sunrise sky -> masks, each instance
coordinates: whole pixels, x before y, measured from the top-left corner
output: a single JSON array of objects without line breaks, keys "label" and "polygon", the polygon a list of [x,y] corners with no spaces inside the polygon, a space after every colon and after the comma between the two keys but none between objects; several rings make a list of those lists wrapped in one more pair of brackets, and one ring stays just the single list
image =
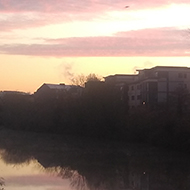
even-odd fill
[{"label": "sunrise sky", "polygon": [[[148,1],[142,0],[83,0],[79,1],[75,0],[0,0],[0,90],[16,90],[34,93],[43,83],[58,83],[62,82],[69,84],[71,78],[81,74],[97,73],[100,76],[106,76],[112,74],[124,74],[133,73],[139,68],[149,68],[157,65],[178,66],[190,66],[190,35],[188,29],[190,26],[189,20],[190,16],[190,5],[189,0],[175,0],[171,1],[165,0]],[[129,9],[124,7],[129,5]]]},{"label": "sunrise sky", "polygon": [[33,189],[38,190],[74,190],[70,185],[70,181],[67,179],[62,179],[61,177],[57,177],[58,174],[51,172],[46,171],[36,160],[32,160],[28,163],[17,164],[15,163],[6,163],[2,160],[0,160],[1,175],[3,175],[3,177],[5,184],[5,189],[8,190],[29,190]]}]

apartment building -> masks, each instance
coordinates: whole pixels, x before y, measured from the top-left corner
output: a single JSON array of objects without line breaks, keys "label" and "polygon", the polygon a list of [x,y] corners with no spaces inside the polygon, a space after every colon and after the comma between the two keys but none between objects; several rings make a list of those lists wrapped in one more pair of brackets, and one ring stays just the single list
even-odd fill
[{"label": "apartment building", "polygon": [[153,106],[157,105],[161,103],[166,103],[171,102],[172,97],[177,96],[177,92],[178,93],[178,97],[183,91],[190,91],[190,68],[186,67],[172,67],[158,66],[148,69],[138,70],[138,74],[135,81],[134,81],[128,85],[128,94],[129,102],[128,100],[129,106],[130,108],[137,107],[141,105],[148,105]]},{"label": "apartment building", "polygon": [[125,99],[129,107],[129,108],[133,108],[138,107],[143,105],[154,106],[164,104],[171,105],[173,100],[179,98],[180,94],[190,91],[190,68],[186,67],[177,67],[161,66],[157,66],[149,69],[145,69],[137,70],[139,74],[132,75],[124,74],[120,74],[112,75],[105,77],[105,84],[112,85],[119,94],[120,92],[120,96],[118,96],[121,100]]}]

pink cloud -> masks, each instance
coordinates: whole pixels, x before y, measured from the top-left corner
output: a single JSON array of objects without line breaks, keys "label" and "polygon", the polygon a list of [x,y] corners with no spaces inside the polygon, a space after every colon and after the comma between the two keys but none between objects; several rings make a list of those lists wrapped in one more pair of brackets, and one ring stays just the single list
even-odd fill
[{"label": "pink cloud", "polygon": [[129,31],[119,32],[115,34],[116,36],[129,37],[133,37],[137,38],[137,37],[145,39],[147,38],[150,39],[167,39],[178,39],[188,35],[188,31],[184,30],[180,30],[175,28],[169,27],[165,27],[163,28],[148,28],[140,30],[133,30]]},{"label": "pink cloud", "polygon": [[185,53],[188,52],[189,44],[188,37],[183,35],[187,32],[183,30],[179,30],[172,28],[162,28],[158,29],[147,29],[135,31],[123,32],[118,33],[111,37],[78,37],[74,38],[52,39],[44,39],[45,44],[35,44],[27,45],[23,44],[1,45],[0,48],[0,52],[3,54],[15,54],[19,55],[42,56],[53,56],[57,57],[74,56],[188,56],[190,55]]},{"label": "pink cloud", "polygon": [[44,13],[38,12],[40,13],[22,13],[18,12],[20,13],[2,13],[2,15],[0,18],[1,31],[3,32],[11,31],[15,29],[23,29],[34,28],[52,24],[56,24],[64,22],[70,22],[72,19],[70,14],[67,15],[66,13],[58,14],[54,13],[50,14]]},{"label": "pink cloud", "polygon": [[[41,0],[37,1],[29,0],[0,0],[0,9],[1,15],[0,19],[1,31],[6,31],[14,29],[19,29],[35,27],[42,26],[55,23],[67,22],[79,20],[91,20],[98,17],[103,17],[106,12],[113,11],[137,10],[157,8],[169,5],[171,2],[166,0],[160,0],[154,1],[150,0],[146,1],[142,0],[128,0],[126,3],[122,0],[109,0],[105,1],[97,0],[84,0],[80,1],[74,0]],[[188,0],[175,0],[171,3],[178,3],[180,4],[185,3],[189,4]],[[124,6],[128,5],[130,8],[126,10]]]},{"label": "pink cloud", "polygon": [[22,29],[42,26],[51,24],[55,24],[64,22],[68,22],[80,20],[90,20],[98,17],[111,6],[114,4],[109,5],[109,3],[105,4],[101,2],[96,2],[88,0],[81,1],[77,1],[73,0],[74,1],[67,0],[63,1],[59,0],[43,0],[37,1],[27,0],[0,0],[0,9],[1,15],[0,19],[1,31],[10,31],[14,29]]},{"label": "pink cloud", "polygon": [[81,1],[73,0],[42,0],[38,1],[28,0],[0,0],[0,11],[5,12],[16,12],[14,11],[23,12],[31,12],[29,11],[36,12],[73,12],[92,12],[96,12],[104,10],[112,9],[116,10],[118,9],[122,9],[127,5],[128,5],[135,9],[138,8],[149,8],[167,5],[171,3],[185,3],[189,4],[189,0],[174,0],[171,2],[167,0],[159,0],[155,1],[149,0],[146,1],[142,0],[129,0],[125,2],[126,1],[120,0],[109,0],[105,1],[97,0],[85,0]]},{"label": "pink cloud", "polygon": [[91,12],[99,10],[100,11],[116,5],[121,3],[123,1],[116,1],[108,0],[106,3],[99,0],[86,0],[80,1],[72,0],[63,0],[65,1],[59,0],[45,0],[35,1],[35,2],[31,0],[0,0],[0,11],[3,12],[36,12],[59,13],[57,12],[78,13]]}]

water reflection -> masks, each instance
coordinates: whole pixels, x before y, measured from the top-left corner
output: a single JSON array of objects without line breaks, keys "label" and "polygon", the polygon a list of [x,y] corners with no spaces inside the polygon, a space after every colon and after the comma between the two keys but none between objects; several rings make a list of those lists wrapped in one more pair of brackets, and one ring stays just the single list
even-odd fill
[{"label": "water reflection", "polygon": [[87,140],[83,140],[66,137],[63,140],[63,137],[53,135],[49,136],[43,135],[11,132],[3,131],[0,136],[0,148],[4,151],[1,151],[2,159],[8,164],[15,164],[30,163],[31,160],[37,160],[39,164],[38,169],[57,176],[63,179],[68,179],[70,182],[70,186],[82,190],[133,190],[158,190],[162,189],[167,190],[181,190],[190,189],[190,167],[189,156],[184,154],[160,149],[143,145],[137,145],[131,144],[123,145],[115,143],[98,142]]},{"label": "water reflection", "polygon": [[0,190],[4,190],[5,182],[4,178],[0,177]]}]

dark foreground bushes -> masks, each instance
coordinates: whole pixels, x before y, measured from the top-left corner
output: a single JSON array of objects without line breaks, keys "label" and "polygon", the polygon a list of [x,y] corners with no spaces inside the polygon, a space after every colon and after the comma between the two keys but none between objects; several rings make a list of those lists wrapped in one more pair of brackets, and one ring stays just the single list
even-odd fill
[{"label": "dark foreground bushes", "polygon": [[127,131],[126,137],[129,140],[137,142],[143,142],[155,145],[164,146],[162,147],[181,150],[190,151],[190,120],[189,115],[188,113],[181,115],[179,115],[175,112],[170,111],[166,110],[154,110],[142,109],[144,110],[139,110],[132,114],[128,116],[128,121],[126,122],[125,129],[123,130]]},{"label": "dark foreground bushes", "polygon": [[119,106],[120,105],[113,101],[112,102],[113,94],[109,92],[110,96],[102,96],[102,92],[100,93],[90,93],[86,94],[81,97],[75,98],[68,96],[63,99],[58,99],[49,97],[48,99],[36,99],[32,96],[28,95],[29,96],[17,95],[5,96],[2,101],[1,108],[1,120],[4,127],[13,128],[11,129],[30,130],[40,132],[63,133],[78,135],[93,136],[103,138],[107,137],[111,138],[115,138],[118,134],[118,130],[117,126],[120,121],[119,117],[121,116],[121,110]]}]

